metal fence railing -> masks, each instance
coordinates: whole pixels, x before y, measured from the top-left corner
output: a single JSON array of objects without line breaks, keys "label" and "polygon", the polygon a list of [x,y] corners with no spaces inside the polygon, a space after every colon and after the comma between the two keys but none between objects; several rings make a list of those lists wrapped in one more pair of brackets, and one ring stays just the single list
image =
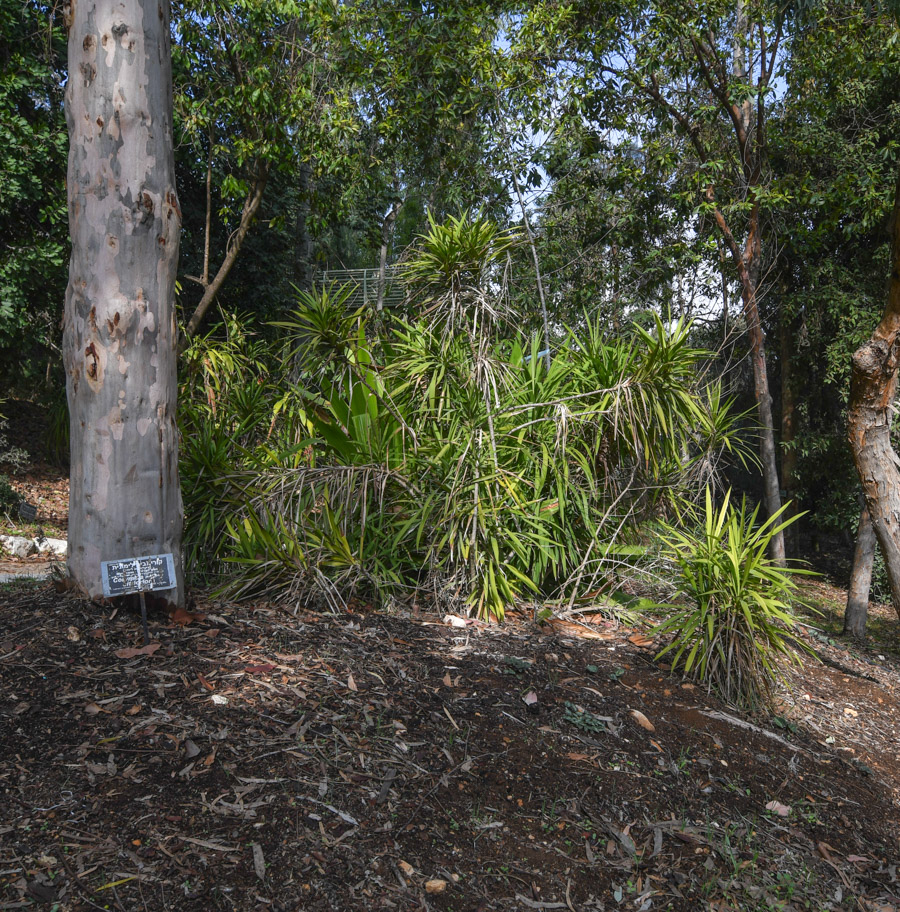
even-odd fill
[{"label": "metal fence railing", "polygon": [[[347,306],[354,309],[363,306],[375,306],[378,300],[379,268],[364,268],[362,269],[344,269],[322,270],[316,273],[313,280],[315,285],[341,287],[349,284],[352,289],[347,301]],[[387,267],[385,271],[384,289],[382,297],[382,307],[399,306],[404,300],[405,290],[400,278],[400,271],[395,267]]]}]

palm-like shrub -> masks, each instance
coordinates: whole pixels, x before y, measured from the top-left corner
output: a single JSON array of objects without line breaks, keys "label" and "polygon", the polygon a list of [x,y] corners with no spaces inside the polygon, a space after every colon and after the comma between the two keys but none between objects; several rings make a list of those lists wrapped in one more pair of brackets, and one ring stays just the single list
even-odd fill
[{"label": "palm-like shrub", "polygon": [[246,492],[258,473],[287,458],[286,448],[268,446],[275,413],[272,406],[284,396],[278,373],[273,375],[265,361],[264,347],[247,329],[247,322],[235,315],[224,314],[224,333],[212,333],[194,339],[186,352],[183,363],[179,404],[180,452],[179,466],[185,514],[185,556],[188,573],[193,579],[217,577],[231,549],[227,528],[228,519],[245,513]]},{"label": "palm-like shrub", "polygon": [[[302,293],[292,314],[279,324],[291,349],[291,382],[268,379],[263,389],[268,411],[251,396],[245,381],[230,380],[234,400],[256,403],[248,413],[266,418],[250,426],[235,422],[234,407],[213,421],[246,471],[235,481],[222,468],[189,474],[185,486],[200,480],[196,505],[217,538],[206,537],[231,563],[231,592],[297,600],[321,597],[334,605],[358,592],[374,598],[425,590],[440,604],[498,618],[517,598],[567,595],[607,584],[612,567],[642,550],[640,519],[669,510],[689,494],[681,483],[704,449],[716,419],[695,390],[696,364],[702,353],[691,347],[686,323],[634,331],[625,339],[609,340],[594,320],[565,332],[548,369],[537,340],[521,336],[505,296],[506,252],[513,239],[482,219],[463,216],[443,226],[433,225],[405,269],[416,319],[382,316],[376,333],[366,310],[347,312],[347,289]],[[194,444],[208,457],[221,458],[195,421]],[[199,393],[194,400],[199,417],[211,421],[210,406]],[[216,380],[203,375],[221,409]],[[734,442],[727,426],[715,443]]]},{"label": "palm-like shrub", "polygon": [[749,710],[771,705],[774,686],[785,662],[799,662],[798,649],[807,648],[792,633],[797,623],[790,607],[797,594],[796,577],[810,571],[779,567],[766,554],[773,537],[798,517],[782,520],[780,513],[758,524],[758,508],[748,512],[745,502],[735,509],[727,492],[719,509],[715,508],[711,493],[707,488],[705,514],[701,528],[696,533],[668,527],[664,538],[665,548],[678,569],[678,585],[688,604],[677,609],[656,628],[658,633],[672,637],[658,657],[672,654],[672,667],[694,677],[732,704]]}]

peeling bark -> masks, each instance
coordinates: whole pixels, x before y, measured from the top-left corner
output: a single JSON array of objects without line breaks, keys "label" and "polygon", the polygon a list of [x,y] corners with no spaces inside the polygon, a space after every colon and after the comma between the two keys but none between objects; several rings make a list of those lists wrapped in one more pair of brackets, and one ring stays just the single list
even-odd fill
[{"label": "peeling bark", "polygon": [[184,604],[182,565],[182,504],[179,484],[176,409],[177,396],[174,303],[181,216],[175,189],[172,123],[172,97],[168,3],[120,0],[115,4],[93,0],[79,0],[67,7],[69,77],[66,92],[66,112],[70,142],[67,186],[72,250],[66,299],[63,353],[71,420],[71,471],[68,572],[74,586],[92,598],[102,598],[100,561],[172,552],[177,572],[178,588],[158,595],[173,605]]},{"label": "peeling bark", "polygon": [[855,352],[852,358],[851,389],[848,416],[848,435],[866,503],[887,570],[894,607],[900,617],[900,482],[899,459],[891,444],[890,431],[895,408],[900,358],[900,178],[897,180],[892,221],[891,271],[886,303],[881,320],[870,339]]}]

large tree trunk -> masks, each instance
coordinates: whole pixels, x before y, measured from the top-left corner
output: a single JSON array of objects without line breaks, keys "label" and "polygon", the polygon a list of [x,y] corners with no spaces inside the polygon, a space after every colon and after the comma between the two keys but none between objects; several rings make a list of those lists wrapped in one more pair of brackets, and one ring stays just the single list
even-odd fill
[{"label": "large tree trunk", "polygon": [[896,186],[892,225],[891,271],[886,305],[880,322],[869,340],[855,352],[852,358],[851,386],[848,419],[848,435],[867,506],[887,570],[894,607],[900,617],[900,474],[897,455],[892,448],[890,437],[900,360],[900,178]]},{"label": "large tree trunk", "polygon": [[852,635],[861,641],[865,639],[865,633],[869,596],[876,546],[876,535],[867,509],[863,503],[858,526],[857,535],[844,621],[843,632]]},{"label": "large tree trunk", "polygon": [[182,504],[179,483],[175,411],[177,401],[174,293],[181,220],[174,179],[169,2],[78,0],[67,7],[69,77],[65,100],[70,142],[68,177],[69,216],[72,250],[65,308],[64,355],[71,422],[71,472],[68,570],[73,584],[92,598],[102,597],[100,561],[167,553],[174,556],[178,588],[157,594],[172,605],[183,604],[182,545]]}]

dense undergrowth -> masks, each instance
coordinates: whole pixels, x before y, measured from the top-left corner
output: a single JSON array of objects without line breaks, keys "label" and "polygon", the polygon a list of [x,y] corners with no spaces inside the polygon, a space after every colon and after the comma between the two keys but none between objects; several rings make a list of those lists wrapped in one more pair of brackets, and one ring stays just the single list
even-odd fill
[{"label": "dense undergrowth", "polygon": [[412,597],[498,619],[515,599],[576,601],[616,587],[623,570],[647,573],[658,550],[654,529],[662,519],[678,523],[691,516],[707,485],[717,485],[717,465],[723,450],[744,458],[735,419],[718,385],[703,381],[708,354],[692,345],[688,323],[633,326],[616,336],[589,315],[576,327],[558,327],[549,367],[538,337],[524,334],[506,296],[507,251],[516,240],[483,219],[464,217],[433,226],[405,267],[407,307],[393,314],[348,308],[349,287],[299,293],[295,311],[277,327],[284,345],[274,356],[240,319],[227,317],[224,335],[195,340],[183,372],[181,469],[185,499],[189,566],[195,577],[223,576],[229,594],[339,604],[354,596],[381,601]]}]

